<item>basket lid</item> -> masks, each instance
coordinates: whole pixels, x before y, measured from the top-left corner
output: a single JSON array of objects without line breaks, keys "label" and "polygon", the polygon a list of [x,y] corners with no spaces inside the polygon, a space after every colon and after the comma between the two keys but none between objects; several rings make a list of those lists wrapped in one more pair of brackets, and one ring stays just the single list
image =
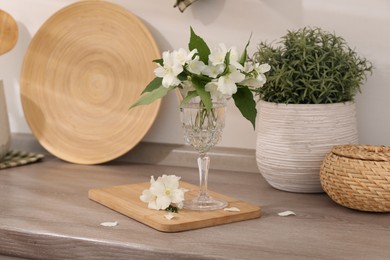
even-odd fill
[{"label": "basket lid", "polygon": [[332,153],[340,156],[355,159],[374,161],[390,161],[390,147],[384,146],[362,145],[341,145],[339,146],[334,146],[332,149]]}]

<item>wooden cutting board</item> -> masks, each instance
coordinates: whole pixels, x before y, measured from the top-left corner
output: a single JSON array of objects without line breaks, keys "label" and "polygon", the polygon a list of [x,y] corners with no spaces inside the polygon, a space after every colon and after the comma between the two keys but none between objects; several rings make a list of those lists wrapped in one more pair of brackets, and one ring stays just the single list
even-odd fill
[{"label": "wooden cutting board", "polygon": [[[221,210],[205,211],[195,211],[183,209],[179,210],[179,213],[173,213],[175,217],[169,220],[164,217],[167,213],[166,211],[158,211],[147,208],[147,204],[141,201],[139,197],[142,193],[142,191],[150,187],[150,182],[144,183],[93,189],[89,190],[88,198],[142,223],[162,232],[176,232],[196,229],[235,222],[257,218],[261,216],[261,209],[254,205],[220,194],[210,191],[209,194],[214,197],[226,200],[228,203],[228,207],[236,207],[241,210],[238,212],[234,212]],[[198,187],[181,181],[180,186],[189,190],[185,195],[186,199],[192,198],[196,196],[198,192]]]}]

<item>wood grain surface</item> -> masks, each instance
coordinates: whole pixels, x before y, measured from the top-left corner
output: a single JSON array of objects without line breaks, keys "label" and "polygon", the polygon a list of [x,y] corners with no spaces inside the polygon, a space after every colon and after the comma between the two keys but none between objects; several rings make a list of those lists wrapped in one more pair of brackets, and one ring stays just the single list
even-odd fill
[{"label": "wood grain surface", "polygon": [[[197,170],[191,168],[130,164],[116,161],[101,165],[77,165],[67,163],[49,156],[43,162],[0,171],[0,254],[28,258],[51,259],[390,259],[390,214],[366,213],[352,210],[339,206],[324,194],[298,194],[279,191],[270,187],[259,174],[210,170],[209,189],[260,206],[262,210],[262,218],[178,233],[166,233],[160,232],[89,200],[87,195],[89,190],[96,187],[107,187],[148,181],[151,175],[174,174],[181,176],[184,181],[197,184]],[[280,217],[276,214],[286,210],[293,210],[297,216]],[[118,226],[110,228],[100,226],[101,222],[118,221]]]},{"label": "wood grain surface", "polygon": [[79,1],[56,12],[42,25],[31,41],[24,59],[21,75],[21,99],[25,116],[33,134],[47,150],[57,157],[70,162],[81,164],[97,164],[112,160],[126,153],[139,143],[149,130],[157,116],[161,101],[158,100],[147,106],[140,106],[129,111],[129,106],[138,99],[144,89],[154,77],[153,72],[156,65],[151,61],[160,58],[160,53],[153,37],[146,26],[138,17],[119,5],[103,1]]},{"label": "wood grain surface", "polygon": [[2,10],[0,10],[0,55],[5,53],[13,49],[16,44],[18,39],[19,33],[18,27],[16,22],[12,16],[6,12]]},{"label": "wood grain surface", "polygon": [[[90,199],[140,222],[160,231],[167,232],[175,232],[184,231],[213,226],[252,219],[260,217],[261,209],[256,206],[243,201],[238,200],[225,195],[209,191],[209,195],[214,198],[224,200],[228,202],[228,207],[235,207],[241,210],[236,212],[222,210],[202,211],[196,211],[184,209],[179,210],[179,214],[172,214],[176,217],[168,221],[164,216],[168,212],[148,209],[146,203],[142,202],[139,198],[143,191],[150,188],[150,182],[125,185],[102,188],[98,188],[89,190],[88,195]],[[185,194],[185,199],[191,199],[197,196],[200,187],[181,181],[179,186],[188,190]]]}]

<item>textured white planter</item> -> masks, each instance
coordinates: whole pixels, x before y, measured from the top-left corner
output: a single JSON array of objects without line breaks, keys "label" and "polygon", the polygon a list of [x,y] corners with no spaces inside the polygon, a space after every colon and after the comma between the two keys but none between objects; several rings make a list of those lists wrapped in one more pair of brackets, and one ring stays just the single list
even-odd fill
[{"label": "textured white planter", "polygon": [[257,133],[257,143],[256,150],[257,164],[260,172],[271,186],[277,189],[294,192],[310,193],[323,192],[320,182],[319,176],[321,164],[327,153],[330,152],[332,146],[342,144],[354,144],[358,142],[355,104],[351,102],[330,104],[279,104],[262,101],[258,102]]},{"label": "textured white planter", "polygon": [[7,152],[9,148],[10,144],[10,131],[8,117],[4,90],[3,83],[0,79],[0,161]]}]

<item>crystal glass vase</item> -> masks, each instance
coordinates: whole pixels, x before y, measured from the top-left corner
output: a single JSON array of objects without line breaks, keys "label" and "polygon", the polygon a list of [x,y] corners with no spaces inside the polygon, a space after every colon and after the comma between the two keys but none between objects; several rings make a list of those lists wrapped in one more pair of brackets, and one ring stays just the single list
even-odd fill
[{"label": "crystal glass vase", "polygon": [[199,154],[198,160],[199,174],[199,195],[192,199],[184,201],[184,208],[194,210],[214,210],[223,208],[227,206],[228,202],[211,197],[208,193],[208,175],[210,162],[210,158],[206,153],[220,141],[225,122],[225,111],[226,107],[225,103],[213,103],[211,110],[208,111],[200,101],[196,103],[189,103],[185,104],[180,107],[182,126],[184,130],[184,138],[187,144],[191,145]]}]

